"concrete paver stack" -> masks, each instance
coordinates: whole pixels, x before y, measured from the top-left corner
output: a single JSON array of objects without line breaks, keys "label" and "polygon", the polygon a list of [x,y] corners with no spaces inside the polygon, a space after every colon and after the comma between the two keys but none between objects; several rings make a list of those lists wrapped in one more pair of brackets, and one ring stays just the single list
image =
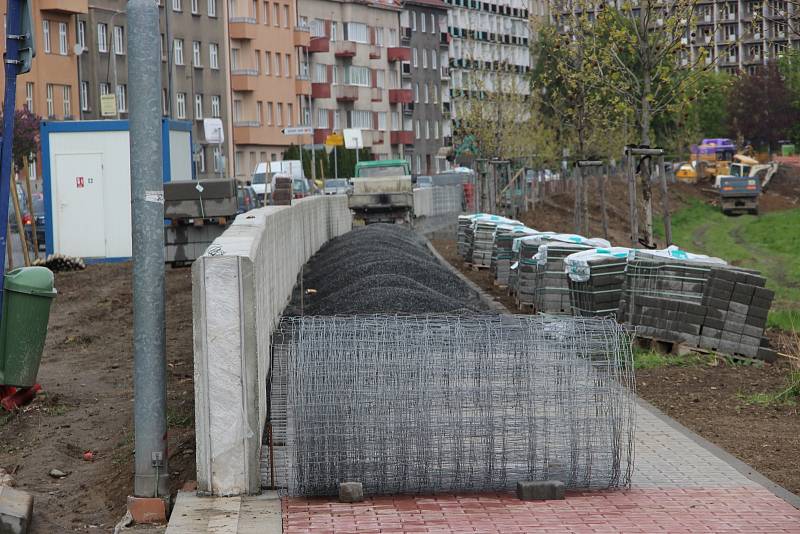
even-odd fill
[{"label": "concrete paver stack", "polygon": [[597,248],[578,253],[572,254],[565,259],[565,269],[569,278],[569,284],[570,304],[573,315],[591,317],[613,315],[617,314],[625,280],[627,260],[630,249],[622,247]]}]

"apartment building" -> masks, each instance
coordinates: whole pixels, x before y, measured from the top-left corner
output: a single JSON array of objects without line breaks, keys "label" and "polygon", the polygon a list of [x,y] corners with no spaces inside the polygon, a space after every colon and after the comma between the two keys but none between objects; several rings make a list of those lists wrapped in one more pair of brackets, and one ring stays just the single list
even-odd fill
[{"label": "apartment building", "polygon": [[800,34],[792,29],[796,28],[800,7],[797,3],[785,0],[742,0],[726,1],[700,0],[696,10],[696,28],[692,31],[688,29],[683,41],[690,47],[681,57],[682,64],[691,64],[699,58],[701,51],[705,50],[703,61],[714,66],[716,70],[726,71],[733,74],[743,71],[753,73],[758,67],[778,58],[790,47],[800,47]]},{"label": "apartment building", "polygon": [[[162,111],[165,117],[192,121],[193,156],[196,177],[200,179],[217,177],[226,173],[226,164],[229,160],[231,132],[229,125],[230,96],[227,57],[225,7],[222,0],[160,0],[161,33],[162,93]],[[126,0],[93,0],[87,11],[78,16],[76,42],[84,49],[80,57],[79,111],[81,119],[128,118],[127,37]],[[205,139],[203,118],[221,118],[226,128],[223,145],[211,144]],[[100,96],[113,93],[116,98],[116,117],[105,117],[101,115]]]},{"label": "apartment building", "polygon": [[230,67],[232,95],[233,131],[235,147],[234,166],[237,179],[249,179],[258,163],[282,159],[283,152],[292,144],[310,144],[312,136],[285,136],[282,131],[285,127],[309,124],[311,84],[309,79],[307,57],[310,38],[306,21],[297,17],[296,0],[229,0],[228,22],[230,46]]},{"label": "apartment building", "polygon": [[[400,44],[400,6],[394,2],[370,0],[356,2],[352,0],[299,0],[300,16],[308,20],[310,31],[309,49],[311,84],[311,120],[314,130],[314,143],[321,144],[331,132],[340,132],[346,128],[362,129],[363,147],[370,148],[376,159],[402,158],[415,142],[412,115],[403,113],[403,105],[413,103],[412,83],[410,77],[411,49]],[[401,65],[403,70],[409,74],[401,77]]]},{"label": "apartment building", "polygon": [[406,0],[400,17],[401,45],[411,48],[411,61],[402,72],[402,77],[410,79],[414,101],[403,105],[403,116],[411,116],[414,134],[414,144],[406,147],[406,156],[416,174],[432,174],[446,169],[448,162],[444,159],[441,147],[452,145],[451,132],[449,73],[449,40],[447,14],[447,5],[441,0]]},{"label": "apartment building", "polygon": [[[512,90],[517,93],[528,94],[529,90],[526,74],[530,69],[531,59],[529,47],[530,33],[528,0],[445,0],[449,7],[448,16],[448,28],[451,38],[449,49],[451,77],[451,93],[454,98],[462,97],[480,91],[492,92],[500,87],[505,91]],[[454,118],[459,112],[454,108]]]}]

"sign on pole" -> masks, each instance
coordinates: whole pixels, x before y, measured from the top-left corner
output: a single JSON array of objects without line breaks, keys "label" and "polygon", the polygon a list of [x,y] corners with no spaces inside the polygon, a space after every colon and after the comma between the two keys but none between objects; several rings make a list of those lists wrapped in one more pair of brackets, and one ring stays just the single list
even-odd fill
[{"label": "sign on pole", "polygon": [[282,129],[282,133],[287,136],[292,136],[313,135],[313,128],[309,126],[298,126],[296,127],[287,127]]},{"label": "sign on pole", "polygon": [[344,146],[344,137],[340,134],[336,133],[332,133],[327,136],[325,141],[325,145],[332,146]]},{"label": "sign on pole", "polygon": [[117,115],[116,98],[115,94],[105,94],[100,97],[101,112],[101,116],[106,117],[114,117]]},{"label": "sign on pole", "polygon": [[359,149],[363,148],[363,144],[362,129],[344,129],[343,132],[345,147],[349,149]]}]

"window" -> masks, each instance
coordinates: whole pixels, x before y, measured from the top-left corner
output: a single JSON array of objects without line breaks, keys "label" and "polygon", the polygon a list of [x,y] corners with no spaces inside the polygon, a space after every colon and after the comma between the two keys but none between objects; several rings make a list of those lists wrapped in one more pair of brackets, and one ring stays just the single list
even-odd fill
[{"label": "window", "polygon": [[439,92],[440,90],[439,86],[434,84],[433,101],[434,104],[438,104],[439,98]]},{"label": "window", "polygon": [[276,52],[274,58],[274,72],[275,76],[280,76],[281,74],[280,53]]},{"label": "window", "polygon": [[417,13],[412,11],[411,16],[411,23],[412,31],[416,31],[417,27]]},{"label": "window", "polygon": [[48,117],[54,116],[54,111],[53,88],[53,84],[46,84],[46,95],[47,111]]},{"label": "window", "polygon": [[182,11],[182,0],[172,0],[172,7],[173,11],[179,12]]},{"label": "window", "polygon": [[378,112],[378,120],[377,129],[381,131],[385,131],[387,128],[387,116],[386,112]]},{"label": "window", "polygon": [[400,126],[399,118],[400,116],[399,112],[393,111],[395,112],[391,112],[391,128],[394,132],[395,131],[399,130]]},{"label": "window", "polygon": [[290,22],[289,11],[289,7],[286,3],[283,7],[283,12],[284,16],[283,25],[285,28],[289,28]]},{"label": "window", "polygon": [[432,50],[431,53],[431,68],[435,70],[437,67],[437,55],[436,51]]},{"label": "window", "polygon": [[79,21],[77,28],[77,42],[82,48],[86,48],[86,21]]},{"label": "window", "polygon": [[120,26],[114,26],[114,48],[115,54],[120,55],[125,55],[124,34],[124,28]]},{"label": "window", "polygon": [[202,68],[201,51],[201,43],[198,41],[193,41],[193,67],[198,68]]},{"label": "window", "polygon": [[208,9],[208,16],[211,17],[216,17],[217,8],[216,5],[217,0],[208,0],[207,11]]},{"label": "window", "polygon": [[283,104],[281,103],[277,103],[276,122],[277,126],[282,126],[283,124]]},{"label": "window", "polygon": [[[428,67],[427,62],[428,64],[427,60],[428,54],[426,49],[422,49],[422,68],[425,69]],[[423,20],[425,20],[424,17]]]},{"label": "window", "polygon": [[414,101],[415,103],[419,103],[419,83],[415,83],[414,88]]},{"label": "window", "polygon": [[313,76],[313,80],[311,80],[315,83],[328,83],[327,76],[327,65],[317,63],[314,65]]},{"label": "window", "polygon": [[383,70],[379,70],[377,71],[376,82],[376,87],[380,89],[386,88],[385,87],[385,71]]},{"label": "window", "polygon": [[271,126],[273,125],[273,111],[274,107],[272,102],[268,102],[267,105],[267,115],[266,120],[268,125]]},{"label": "window", "polygon": [[46,54],[51,52],[50,41],[50,24],[48,20],[42,20],[43,42],[43,48]]},{"label": "window", "polygon": [[199,15],[199,0],[191,0],[191,13],[195,15]]},{"label": "window", "polygon": [[436,15],[433,13],[431,13],[431,33],[434,34],[436,33]]},{"label": "window", "polygon": [[431,121],[427,120],[425,122],[425,139],[430,139],[430,122]]},{"label": "window", "polygon": [[177,118],[184,119],[186,118],[186,93],[178,92],[176,95],[176,114]]},{"label": "window", "polygon": [[412,48],[412,66],[416,68],[418,65],[418,52],[416,48]]},{"label": "window", "polygon": [[417,154],[416,157],[416,171],[419,175],[422,172],[421,155]]},{"label": "window", "polygon": [[65,118],[71,116],[71,86],[65,84],[62,88],[62,94],[63,114]]},{"label": "window", "polygon": [[337,131],[341,129],[341,117],[340,112],[339,110],[335,110],[333,114],[333,129]]},{"label": "window", "polygon": [[264,70],[264,74],[269,76],[270,72],[270,66],[272,61],[272,57],[270,52],[266,51],[265,53]]},{"label": "window", "polygon": [[375,44],[380,47],[384,46],[383,45],[383,30],[385,30],[381,27],[376,27],[375,30]]},{"label": "window", "polygon": [[285,54],[284,57],[284,76],[289,77],[291,76],[291,67],[290,69],[291,61],[291,55],[289,54]]},{"label": "window", "polygon": [[368,29],[367,25],[363,23],[350,22],[346,24],[346,29],[347,33],[346,40],[352,41],[358,43],[368,43]]},{"label": "window", "polygon": [[288,102],[287,106],[287,110],[286,125],[288,126],[292,126],[293,121],[294,117],[293,112],[293,104]]},{"label": "window", "polygon": [[89,111],[89,83],[83,80],[80,85],[80,106],[82,111]]},{"label": "window", "polygon": [[102,82],[99,85],[99,92],[100,96],[109,94],[110,90],[110,86],[108,83]]},{"label": "window", "polygon": [[222,172],[224,164],[224,158],[222,154],[222,150],[220,146],[215,146],[213,150],[214,164],[214,173]]},{"label": "window", "polygon": [[420,120],[416,120],[415,123],[415,135],[416,139],[420,139]]},{"label": "window", "polygon": [[196,94],[195,97],[195,120],[203,120],[203,99],[202,94]]},{"label": "window", "polygon": [[328,110],[324,109],[318,109],[317,112],[318,112],[317,123],[317,128],[323,129],[327,129],[329,126],[329,115]]},{"label": "window", "polygon": [[439,122],[434,120],[433,125],[434,139],[439,139]]},{"label": "window", "polygon": [[29,112],[34,112],[34,82],[26,82],[26,100],[25,106]]},{"label": "window", "polygon": [[345,83],[350,85],[354,85],[366,87],[369,87],[371,82],[370,75],[370,71],[368,67],[349,66],[348,72],[348,78]]},{"label": "window", "polygon": [[279,14],[279,6],[277,3],[273,3],[273,14],[272,18],[273,26],[277,26],[276,27],[280,25]]},{"label": "window", "polygon": [[167,91],[166,89],[162,89],[162,115],[166,116],[167,114],[168,116],[168,102]]},{"label": "window", "polygon": [[34,179],[37,177],[37,169],[35,157],[35,153],[31,153],[28,157],[28,176]]},{"label": "window", "polygon": [[263,5],[264,9],[264,13],[263,22],[265,25],[269,25],[270,21],[269,12],[269,2],[265,1],[264,1]]},{"label": "window", "polygon": [[68,51],[67,25],[67,24],[60,21],[59,26],[59,55],[67,55]]},{"label": "window", "polygon": [[263,102],[258,100],[256,110],[256,114],[259,125],[260,125],[264,124],[263,109]]},{"label": "window", "polygon": [[219,49],[218,44],[212,42],[209,46],[209,57],[210,67],[215,70],[219,69]]},{"label": "window", "polygon": [[420,13],[420,30],[422,33],[426,32],[426,18],[424,13]]},{"label": "window", "polygon": [[116,96],[118,112],[127,112],[127,86],[124,84],[119,84],[116,88]]},{"label": "window", "polygon": [[392,47],[397,46],[398,40],[397,30],[393,28],[389,28],[389,39],[388,46]]},{"label": "window", "polygon": [[324,21],[321,19],[312,19],[309,24],[309,29],[310,37],[325,37],[325,32]]},{"label": "window", "polygon": [[370,111],[354,110],[350,112],[350,128],[371,129],[372,127],[372,112]]},{"label": "window", "polygon": [[184,65],[183,40],[184,39],[174,39],[173,47],[174,55],[174,64],[180,66]]},{"label": "window", "polygon": [[205,159],[206,159],[205,147],[201,146],[196,154],[196,158],[195,162],[196,168],[196,173],[200,174],[205,173],[206,169]]},{"label": "window", "polygon": [[429,87],[427,83],[423,85],[424,93],[424,103],[429,103]]},{"label": "window", "polygon": [[211,100],[211,116],[217,118],[221,117],[221,99],[220,95],[212,95]]},{"label": "window", "polygon": [[334,21],[331,21],[330,41],[333,42],[337,41],[338,37],[338,22]]}]

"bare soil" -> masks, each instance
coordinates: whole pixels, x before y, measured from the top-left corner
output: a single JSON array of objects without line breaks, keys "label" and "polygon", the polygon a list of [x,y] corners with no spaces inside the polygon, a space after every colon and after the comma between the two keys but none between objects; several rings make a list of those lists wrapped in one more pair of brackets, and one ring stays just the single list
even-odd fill
[{"label": "bare soil", "polygon": [[[125,513],[126,497],[132,493],[133,473],[133,385],[131,264],[90,265],[85,271],[56,274],[56,287],[59,293],[53,304],[45,349],[38,379],[44,389],[34,402],[15,414],[3,414],[0,418],[0,467],[13,473],[18,487],[35,495],[33,533],[90,532],[112,532],[114,525]],[[167,319],[166,323],[168,379],[169,466],[173,491],[195,475],[192,345],[191,278],[189,269],[167,269]],[[48,475],[53,468],[66,473],[66,477],[58,479]],[[93,461],[83,459],[86,451],[92,451]]]}]

